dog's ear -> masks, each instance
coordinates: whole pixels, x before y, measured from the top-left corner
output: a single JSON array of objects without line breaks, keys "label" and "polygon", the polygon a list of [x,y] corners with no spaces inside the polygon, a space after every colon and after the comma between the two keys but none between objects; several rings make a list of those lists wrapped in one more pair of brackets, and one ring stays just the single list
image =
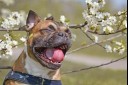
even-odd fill
[{"label": "dog's ear", "polygon": [[31,30],[34,26],[35,25],[40,21],[41,21],[41,19],[34,11],[30,10],[28,14],[27,20],[26,23],[27,28],[26,29],[27,31]]},{"label": "dog's ear", "polygon": [[50,16],[45,19],[47,20],[54,20],[54,17],[52,16]]}]

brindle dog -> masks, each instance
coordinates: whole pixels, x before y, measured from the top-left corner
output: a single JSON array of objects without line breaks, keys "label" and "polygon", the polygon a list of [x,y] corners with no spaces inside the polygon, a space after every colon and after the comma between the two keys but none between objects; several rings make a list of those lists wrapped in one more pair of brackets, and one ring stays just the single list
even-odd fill
[{"label": "brindle dog", "polygon": [[[38,81],[38,79],[43,79],[44,83],[46,78],[46,82],[44,85],[57,85],[61,85],[61,84],[60,80],[61,76],[60,75],[60,71],[61,63],[63,60],[66,53],[69,49],[71,46],[71,33],[67,26],[60,22],[55,21],[53,17],[49,17],[44,20],[41,20],[39,16],[34,12],[31,10],[30,10],[27,18],[26,25],[27,28],[25,29],[28,33],[28,37],[24,51],[23,51],[19,57],[15,62],[13,66],[12,71],[6,76],[4,84],[7,85],[42,85],[34,82],[34,80]],[[27,78],[24,76],[27,76],[31,78]],[[54,82],[60,82],[60,83],[56,83]],[[24,80],[22,79],[23,77],[24,79]],[[53,82],[55,83],[53,84],[52,82]],[[34,83],[32,83],[33,81]]]}]

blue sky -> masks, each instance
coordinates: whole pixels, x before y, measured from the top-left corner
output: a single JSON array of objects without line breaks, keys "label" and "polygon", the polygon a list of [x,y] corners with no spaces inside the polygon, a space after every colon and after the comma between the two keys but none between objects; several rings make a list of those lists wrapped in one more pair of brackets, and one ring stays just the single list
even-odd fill
[{"label": "blue sky", "polygon": [[127,0],[112,0],[112,3],[115,3],[112,5],[114,5],[118,8],[120,8],[126,6],[127,6]]},{"label": "blue sky", "polygon": [[[127,0],[110,0],[114,7],[118,9],[120,9],[125,6],[127,6]],[[83,2],[82,3],[86,1],[84,0],[77,0],[79,1]]]}]

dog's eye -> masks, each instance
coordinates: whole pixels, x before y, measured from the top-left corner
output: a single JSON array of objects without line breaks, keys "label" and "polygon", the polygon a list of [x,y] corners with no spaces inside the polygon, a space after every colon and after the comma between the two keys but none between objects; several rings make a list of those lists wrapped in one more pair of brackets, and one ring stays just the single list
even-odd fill
[{"label": "dog's eye", "polygon": [[52,25],[47,26],[52,30],[55,31],[55,27]]},{"label": "dog's eye", "polygon": [[45,29],[40,29],[40,32],[43,33],[49,33],[54,31],[54,30],[47,28]]},{"label": "dog's eye", "polygon": [[65,32],[71,34],[71,31],[68,29],[66,29]]},{"label": "dog's eye", "polygon": [[52,30],[46,29],[41,29],[40,32],[42,33],[47,32],[47,33],[51,31]]}]

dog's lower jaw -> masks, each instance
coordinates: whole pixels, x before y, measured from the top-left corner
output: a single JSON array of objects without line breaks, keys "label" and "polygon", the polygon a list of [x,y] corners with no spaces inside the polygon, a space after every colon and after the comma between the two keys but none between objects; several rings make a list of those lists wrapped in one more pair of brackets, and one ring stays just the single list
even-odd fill
[{"label": "dog's lower jaw", "polygon": [[40,77],[47,79],[54,80],[60,80],[60,73],[59,69],[55,71],[54,71],[43,66],[38,62],[32,59],[29,55],[27,51],[27,49],[25,49],[26,58],[25,61],[25,68],[28,74],[29,74]]},{"label": "dog's lower jaw", "polygon": [[49,79],[49,76],[47,75],[49,71],[48,69],[47,71],[47,69],[43,67],[42,69],[42,66],[37,62],[36,62],[29,57],[27,55],[25,62],[25,68],[28,74],[35,75],[33,76],[38,76],[44,78]]}]

